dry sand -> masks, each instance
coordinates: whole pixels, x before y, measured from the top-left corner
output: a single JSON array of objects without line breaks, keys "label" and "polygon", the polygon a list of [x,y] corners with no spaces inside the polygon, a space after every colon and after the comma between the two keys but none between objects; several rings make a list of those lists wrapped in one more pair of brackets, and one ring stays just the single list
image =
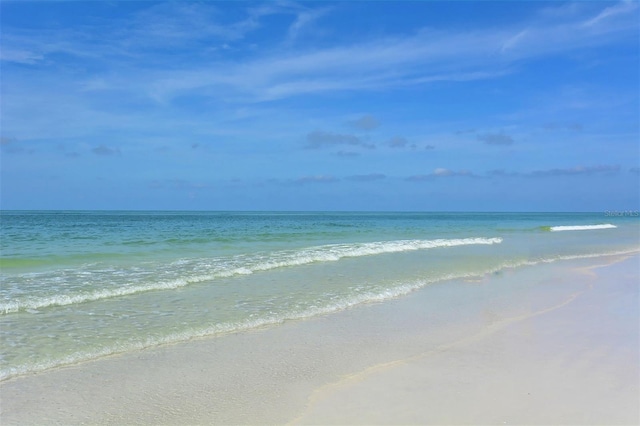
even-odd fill
[{"label": "dry sand", "polygon": [[541,310],[504,319],[475,334],[416,356],[375,366],[317,390],[311,399],[311,404],[294,423],[335,424],[555,424],[639,424],[640,412],[638,337],[638,276],[630,273],[639,265],[636,257],[622,264],[583,273],[595,272],[601,277],[591,277],[587,291],[574,293],[564,301]]},{"label": "dry sand", "polygon": [[2,382],[0,389],[2,425],[25,424],[498,424],[640,424],[639,313],[640,255],[625,258],[601,258],[566,261],[505,271],[476,282],[455,281],[433,285],[402,298],[303,321],[293,321],[277,327],[190,342],[113,357]]}]

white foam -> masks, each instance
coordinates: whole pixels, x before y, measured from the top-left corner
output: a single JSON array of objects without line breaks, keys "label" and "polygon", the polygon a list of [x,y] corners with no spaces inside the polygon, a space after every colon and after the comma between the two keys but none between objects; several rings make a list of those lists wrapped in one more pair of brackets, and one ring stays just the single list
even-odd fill
[{"label": "white foam", "polygon": [[576,255],[567,255],[531,260],[526,260],[504,263],[496,267],[469,273],[447,274],[427,280],[419,280],[408,283],[399,283],[395,286],[377,291],[371,291],[345,297],[325,306],[313,307],[303,310],[269,315],[261,318],[249,319],[237,322],[226,322],[198,329],[188,330],[159,337],[155,337],[99,349],[92,351],[79,352],[57,359],[52,359],[35,364],[25,364],[0,371],[0,381],[14,377],[87,361],[112,355],[164,345],[182,342],[194,339],[240,332],[267,326],[277,325],[289,320],[300,320],[342,311],[366,303],[381,302],[403,296],[431,284],[446,281],[462,279],[478,278],[504,270],[559,261],[592,258],[616,255],[626,255],[640,253],[640,248],[630,250]]},{"label": "white foam", "polygon": [[[319,262],[332,262],[347,258],[447,247],[470,245],[489,245],[502,243],[502,238],[465,238],[461,239],[407,240],[327,245],[297,250],[292,250],[258,254],[253,256],[241,255],[231,259],[183,260],[174,263],[174,266],[181,266],[176,272],[188,276],[169,280],[98,290],[90,292],[71,294],[60,294],[12,301],[0,304],[0,314],[6,314],[30,309],[34,310],[54,306],[63,306],[83,303],[116,297],[126,296],[149,291],[170,290],[197,283],[240,275],[244,275],[286,267],[299,266]],[[197,274],[191,271],[191,275],[184,271],[190,267],[203,272]]]},{"label": "white foam", "polygon": [[565,231],[588,230],[605,229],[618,228],[612,224],[599,224],[597,225],[581,225],[559,226],[554,226],[550,227],[550,231]]},{"label": "white foam", "polygon": [[0,381],[26,374],[34,373],[50,369],[79,363],[95,359],[122,353],[202,338],[246,331],[258,328],[277,325],[290,320],[300,320],[333,313],[351,308],[366,303],[379,302],[402,296],[432,283],[469,277],[471,274],[457,274],[453,275],[444,275],[440,277],[428,280],[421,280],[410,283],[402,284],[376,292],[372,291],[344,297],[324,306],[311,307],[307,309],[268,315],[261,318],[247,319],[242,321],[221,323],[198,329],[193,329],[158,337],[154,337],[89,351],[81,351],[56,359],[51,359],[37,363],[17,366],[0,371]]}]

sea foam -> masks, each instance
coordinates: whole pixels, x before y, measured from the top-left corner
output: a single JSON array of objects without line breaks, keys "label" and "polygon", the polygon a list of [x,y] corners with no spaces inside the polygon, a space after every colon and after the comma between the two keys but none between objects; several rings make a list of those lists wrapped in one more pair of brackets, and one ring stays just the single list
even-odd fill
[{"label": "sea foam", "polygon": [[609,229],[614,228],[618,228],[612,224],[599,224],[597,225],[581,225],[559,226],[553,226],[548,229],[551,231],[567,231],[586,230]]},{"label": "sea foam", "polygon": [[0,304],[0,314],[7,314],[20,311],[33,310],[55,306],[64,306],[89,302],[116,297],[121,297],[149,291],[170,290],[197,283],[281,268],[297,266],[320,262],[334,262],[345,258],[349,258],[428,249],[469,245],[489,245],[502,243],[502,238],[477,238],[421,240],[404,240],[326,245],[295,250],[288,250],[250,255],[243,255],[225,259],[184,259],[173,263],[174,270],[168,269],[164,271],[177,277],[162,281],[151,280],[142,284],[133,284],[78,293],[52,295],[13,300]]},{"label": "sea foam", "polygon": [[268,315],[260,318],[248,319],[235,322],[225,322],[198,328],[194,328],[161,336],[150,337],[90,351],[79,351],[69,355],[58,358],[53,358],[37,363],[28,363],[0,370],[0,382],[21,375],[39,372],[49,369],[78,363],[111,355],[182,342],[195,339],[240,332],[267,326],[271,326],[283,323],[290,320],[306,319],[341,311],[363,304],[398,298],[435,283],[460,279],[468,279],[479,278],[496,273],[503,270],[554,262],[579,259],[595,258],[616,255],[626,255],[640,253],[640,248],[628,250],[576,255],[569,255],[510,262],[505,262],[497,266],[471,272],[445,274],[431,278],[396,284],[388,288],[369,291],[358,294],[347,295],[326,305]]}]

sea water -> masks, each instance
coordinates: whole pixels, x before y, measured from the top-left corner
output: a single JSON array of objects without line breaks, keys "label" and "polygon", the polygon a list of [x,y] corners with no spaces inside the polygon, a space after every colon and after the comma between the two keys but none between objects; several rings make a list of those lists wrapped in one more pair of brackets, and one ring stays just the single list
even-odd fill
[{"label": "sea water", "polygon": [[478,277],[504,269],[558,260],[640,252],[640,219],[635,215],[610,216],[602,213],[379,213],[182,212],[54,211],[40,212],[2,211],[0,217],[0,380],[106,356],[197,338],[247,330],[320,315],[401,296],[429,285],[445,285],[449,279]]}]

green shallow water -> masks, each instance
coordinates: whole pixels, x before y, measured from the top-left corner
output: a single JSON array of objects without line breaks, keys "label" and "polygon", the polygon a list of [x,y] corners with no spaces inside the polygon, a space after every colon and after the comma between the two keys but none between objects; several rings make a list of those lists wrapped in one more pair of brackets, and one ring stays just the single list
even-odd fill
[{"label": "green shallow water", "polygon": [[[1,212],[0,295],[1,378],[5,378],[108,355],[192,338],[279,324],[286,320],[325,314],[367,303],[381,302],[448,279],[494,273],[505,268],[569,258],[628,252],[640,249],[640,220],[630,217],[605,218],[602,214],[414,213],[126,212]],[[581,231],[549,232],[556,226],[587,226]],[[615,229],[587,229],[600,224],[613,224]]]}]

